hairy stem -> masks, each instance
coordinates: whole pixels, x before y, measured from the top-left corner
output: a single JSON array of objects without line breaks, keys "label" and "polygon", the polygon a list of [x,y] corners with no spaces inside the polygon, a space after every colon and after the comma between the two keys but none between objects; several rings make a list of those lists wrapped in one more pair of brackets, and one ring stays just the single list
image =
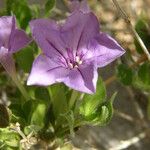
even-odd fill
[{"label": "hairy stem", "polygon": [[11,77],[13,81],[16,85],[26,100],[29,100],[29,98],[28,94],[26,90],[21,83],[18,78],[17,75],[12,75]]},{"label": "hairy stem", "polygon": [[7,53],[2,57],[0,58],[0,62],[8,74],[12,79],[13,81],[16,85],[26,100],[30,99],[29,98],[28,94],[24,87],[22,85],[18,78],[17,74],[14,60],[12,54]]}]

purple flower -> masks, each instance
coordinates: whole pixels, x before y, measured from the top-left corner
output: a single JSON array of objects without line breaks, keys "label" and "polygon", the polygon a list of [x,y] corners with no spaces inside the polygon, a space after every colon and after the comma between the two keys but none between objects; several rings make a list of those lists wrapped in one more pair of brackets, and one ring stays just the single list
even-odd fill
[{"label": "purple flower", "polygon": [[60,25],[55,22],[51,20],[43,19],[37,19],[30,22],[31,31],[34,38],[42,50],[44,54],[39,55],[35,60],[33,64],[31,72],[29,76],[27,84],[30,85],[38,85],[47,86],[58,82],[62,82],[68,86],[76,90],[87,93],[91,94],[95,92],[96,88],[96,84],[98,77],[97,68],[105,66],[113,61],[117,58],[124,54],[125,52],[117,42],[108,35],[99,31],[99,23],[96,17],[92,12],[84,10],[81,8],[77,9],[71,14],[63,25]]},{"label": "purple flower", "polygon": [[18,51],[25,46],[31,41],[23,30],[21,30],[17,29],[16,25],[16,21],[14,16],[3,16],[5,17],[0,17],[0,62],[8,73],[12,76],[12,73],[14,76],[15,72],[15,66],[14,61],[12,57],[12,54]]},{"label": "purple flower", "polygon": [[18,79],[16,72],[15,63],[12,55],[16,52],[20,50],[20,49],[24,47],[31,42],[31,40],[26,34],[23,30],[17,29],[16,25],[16,21],[14,16],[3,16],[5,17],[0,17],[0,62],[7,72],[11,77],[14,82],[17,86],[23,95],[27,100],[29,99],[28,95],[26,91]]}]

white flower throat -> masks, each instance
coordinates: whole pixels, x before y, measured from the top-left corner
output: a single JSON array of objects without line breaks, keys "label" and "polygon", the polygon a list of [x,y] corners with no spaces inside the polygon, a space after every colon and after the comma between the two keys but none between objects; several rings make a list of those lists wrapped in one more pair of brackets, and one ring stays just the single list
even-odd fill
[{"label": "white flower throat", "polygon": [[74,68],[78,68],[80,64],[81,66],[82,62],[82,61],[79,56],[76,56],[74,61],[69,61],[68,64],[69,68],[73,69]]}]

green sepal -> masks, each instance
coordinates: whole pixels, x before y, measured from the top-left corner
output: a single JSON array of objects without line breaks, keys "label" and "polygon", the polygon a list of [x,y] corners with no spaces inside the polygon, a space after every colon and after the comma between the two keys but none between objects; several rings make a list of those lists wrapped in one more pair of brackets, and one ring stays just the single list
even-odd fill
[{"label": "green sepal", "polygon": [[86,117],[91,116],[91,113],[92,115],[94,111],[95,112],[98,106],[105,101],[106,95],[106,90],[103,82],[101,78],[99,76],[99,79],[97,83],[97,88],[96,93],[92,95],[86,94],[84,95],[81,106],[80,107],[80,114],[81,114]]},{"label": "green sepal", "polygon": [[110,99],[111,100],[106,101],[98,107],[96,111],[91,114],[91,116],[86,117],[85,120],[87,123],[87,124],[94,125],[94,126],[98,125],[102,126],[108,124],[111,119],[113,115],[113,103],[117,93],[114,93]]}]

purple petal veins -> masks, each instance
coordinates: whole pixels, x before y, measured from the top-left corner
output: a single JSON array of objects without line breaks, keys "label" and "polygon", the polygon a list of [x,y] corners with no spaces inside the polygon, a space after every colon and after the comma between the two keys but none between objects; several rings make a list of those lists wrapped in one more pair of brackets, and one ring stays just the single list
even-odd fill
[{"label": "purple petal veins", "polygon": [[26,34],[23,30],[21,30],[17,29],[16,25],[16,21],[14,16],[3,16],[5,17],[0,17],[0,62],[8,73],[12,76],[12,74],[15,74],[15,64],[13,59],[12,54],[16,52],[27,45],[31,40]]},{"label": "purple petal veins", "polygon": [[75,0],[72,2],[75,2],[77,7],[74,10],[63,25],[60,25],[51,20],[45,19],[41,19],[31,20],[30,24],[32,35],[35,40],[42,50],[43,54],[38,56],[35,60],[33,64],[32,69],[27,82],[28,85],[40,85],[45,86],[53,84],[58,82],[62,82],[68,86],[76,90],[87,93],[91,94],[96,91],[96,84],[98,77],[97,68],[105,66],[124,54],[125,51],[123,49],[115,40],[108,35],[99,31],[99,23],[95,15],[89,10],[85,0],[81,4]]},{"label": "purple petal veins", "polygon": [[10,75],[12,79],[19,89],[24,97],[25,97],[28,101],[29,97],[26,91],[20,83],[17,76],[16,72],[15,63],[13,57],[13,53],[17,52],[18,51],[22,48],[24,47],[31,42],[31,40],[26,34],[23,30],[21,30],[17,29],[16,25],[16,21],[14,16],[3,16],[5,17],[0,17],[0,62],[1,64],[9,75]]},{"label": "purple petal veins", "polygon": [[19,50],[28,44],[31,40],[26,34],[23,30],[21,30],[17,29],[16,25],[16,21],[14,16],[5,16],[0,18],[0,47],[2,46],[6,48],[7,48],[9,53],[13,53]]}]

